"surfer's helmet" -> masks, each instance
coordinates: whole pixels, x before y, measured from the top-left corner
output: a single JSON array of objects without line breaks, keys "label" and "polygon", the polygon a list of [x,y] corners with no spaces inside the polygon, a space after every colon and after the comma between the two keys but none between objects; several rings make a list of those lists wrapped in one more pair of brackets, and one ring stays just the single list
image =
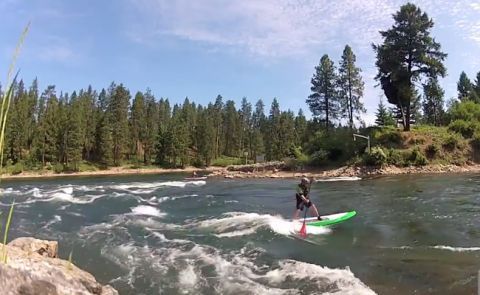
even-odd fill
[{"label": "surfer's helmet", "polygon": [[308,178],[304,177],[301,179],[301,183],[304,184],[308,184],[309,182]]}]

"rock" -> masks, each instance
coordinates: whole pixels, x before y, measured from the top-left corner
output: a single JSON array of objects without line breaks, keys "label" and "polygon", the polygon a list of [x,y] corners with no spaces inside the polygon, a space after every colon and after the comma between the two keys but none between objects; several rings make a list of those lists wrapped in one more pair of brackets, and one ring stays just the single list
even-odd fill
[{"label": "rock", "polygon": [[[7,254],[7,264],[0,263],[0,285],[2,289],[1,295],[60,295],[64,294],[105,295],[114,295],[119,293],[110,286],[104,286],[97,282],[92,275],[78,268],[69,262],[58,258],[51,258],[57,256],[58,243],[53,241],[48,241],[38,240],[31,238],[20,238],[13,241],[6,246]],[[0,244],[0,252],[4,246]]]},{"label": "rock", "polygon": [[29,253],[34,252],[42,256],[53,258],[56,258],[58,254],[58,242],[54,241],[40,240],[29,237],[22,237],[14,240],[8,243],[9,246],[18,248]]}]

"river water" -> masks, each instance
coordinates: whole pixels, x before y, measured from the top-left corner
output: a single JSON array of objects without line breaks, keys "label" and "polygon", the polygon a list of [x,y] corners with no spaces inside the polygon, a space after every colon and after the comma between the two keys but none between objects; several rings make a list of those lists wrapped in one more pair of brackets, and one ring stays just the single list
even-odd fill
[{"label": "river water", "polygon": [[184,175],[132,176],[9,181],[3,182],[3,212],[14,198],[16,205],[10,237],[28,236],[59,241],[61,257],[66,259],[71,251],[76,265],[90,272],[102,283],[109,283],[123,294],[405,294],[476,294],[478,272],[480,268],[480,175],[397,176],[355,181],[317,182],[312,187],[312,199],[323,214],[357,210],[357,217],[330,229],[307,228],[308,236],[304,241],[295,233],[299,224],[287,221],[293,215],[295,180],[237,180],[209,179],[205,181],[184,181]]}]

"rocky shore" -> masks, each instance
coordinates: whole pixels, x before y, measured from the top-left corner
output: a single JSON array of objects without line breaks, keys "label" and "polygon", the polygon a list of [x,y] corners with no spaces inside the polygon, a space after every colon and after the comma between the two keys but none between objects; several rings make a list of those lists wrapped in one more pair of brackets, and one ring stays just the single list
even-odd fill
[{"label": "rocky shore", "polygon": [[[56,295],[71,294],[94,295],[118,295],[117,291],[109,285],[102,285],[89,273],[80,269],[68,261],[64,260],[58,258],[58,243],[55,241],[40,240],[32,238],[17,238],[6,245],[7,255],[7,263],[0,263],[0,278],[1,294],[8,295]],[[0,244],[0,250],[3,257],[3,244]]]},{"label": "rocky shore", "polygon": [[316,179],[343,178],[361,178],[384,175],[420,174],[456,173],[480,172],[480,165],[468,165],[464,166],[448,165],[432,165],[417,167],[413,166],[409,167],[398,167],[394,166],[376,167],[354,166],[346,166],[338,168],[321,170],[309,169],[290,171],[286,171],[282,162],[278,162],[267,166],[255,165],[233,166],[223,169],[214,170],[208,177],[223,177],[228,179],[241,178],[283,178],[312,177]]}]

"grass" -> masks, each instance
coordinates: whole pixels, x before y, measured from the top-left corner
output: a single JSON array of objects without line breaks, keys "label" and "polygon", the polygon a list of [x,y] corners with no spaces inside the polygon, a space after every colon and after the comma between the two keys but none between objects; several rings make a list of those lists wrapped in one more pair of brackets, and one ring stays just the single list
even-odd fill
[{"label": "grass", "polygon": [[[30,23],[28,23],[21,35],[16,47],[14,53],[7,75],[7,79],[6,84],[8,88],[4,95],[1,97],[0,122],[0,167],[3,167],[4,156],[5,136],[5,132],[8,115],[9,110],[12,99],[14,86],[18,75],[18,71],[12,80],[11,78],[15,69],[17,59],[26,36],[30,27]],[[6,244],[13,214],[15,201],[13,200],[11,205],[4,230],[4,236],[2,250],[2,260],[5,264],[7,261],[7,251]],[[1,177],[2,173],[0,173],[0,181]]]},{"label": "grass", "polygon": [[211,164],[213,166],[226,167],[232,165],[240,165],[245,164],[245,159],[244,159],[233,157],[222,156],[214,160]]}]

